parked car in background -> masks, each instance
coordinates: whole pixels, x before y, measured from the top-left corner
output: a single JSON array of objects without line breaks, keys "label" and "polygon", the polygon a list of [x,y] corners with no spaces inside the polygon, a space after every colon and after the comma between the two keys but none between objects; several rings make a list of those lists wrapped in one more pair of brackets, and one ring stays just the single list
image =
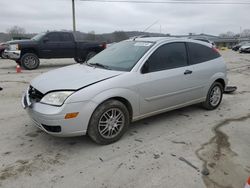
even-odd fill
[{"label": "parked car in background", "polygon": [[4,54],[5,48],[6,50],[7,44],[5,43],[0,43],[0,58],[1,58],[5,59],[6,57]]},{"label": "parked car in background", "polygon": [[239,50],[240,53],[250,53],[250,43],[246,43],[240,47]]},{"label": "parked car in background", "polygon": [[37,35],[29,40],[25,40],[11,41],[9,42],[5,51],[6,56],[10,59],[14,60],[26,69],[31,70],[38,68],[40,63],[39,59],[62,58],[74,58],[76,62],[80,63],[85,61],[85,60],[89,59],[98,53],[106,48],[106,44],[104,43],[93,42],[81,41],[76,41],[73,33],[69,32],[48,32],[44,33],[41,33]]},{"label": "parked car in background", "polygon": [[165,38],[153,37],[151,38],[139,38],[127,40],[113,45],[90,59],[87,63],[69,66],[45,73],[32,80],[29,87],[22,98],[22,103],[31,118],[39,128],[48,133],[57,136],[76,136],[88,134],[96,143],[103,144],[109,144],[118,140],[125,132],[131,122],[168,111],[197,103],[201,103],[203,107],[209,110],[216,109],[221,103],[223,92],[227,84],[226,64],[218,52],[211,44],[195,40],[175,38]]},{"label": "parked car in background", "polygon": [[237,44],[232,47],[232,50],[237,51],[241,48],[240,47],[248,43],[247,41],[242,41],[244,42],[241,42]]}]

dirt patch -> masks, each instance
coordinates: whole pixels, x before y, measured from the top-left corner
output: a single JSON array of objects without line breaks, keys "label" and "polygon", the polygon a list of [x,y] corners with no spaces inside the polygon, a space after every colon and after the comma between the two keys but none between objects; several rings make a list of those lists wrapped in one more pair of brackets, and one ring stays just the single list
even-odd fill
[{"label": "dirt patch", "polygon": [[226,119],[214,126],[213,131],[215,136],[210,139],[210,141],[204,144],[196,151],[196,155],[197,155],[199,159],[203,161],[203,171],[207,171],[208,173],[202,177],[204,182],[208,188],[234,188],[243,187],[245,181],[244,177],[247,176],[246,172],[245,167],[240,165],[235,162],[234,158],[238,154],[231,150],[229,141],[228,140],[228,136],[220,130],[222,127],[234,122],[239,122],[244,121],[250,118],[250,114],[237,118]]},{"label": "dirt patch", "polygon": [[38,133],[36,132],[30,132],[32,133],[28,133],[24,136],[33,137],[37,137],[38,135]]},{"label": "dirt patch", "polygon": [[22,175],[26,175],[30,176],[34,173],[38,171],[44,171],[49,169],[57,165],[63,165],[64,163],[63,156],[59,153],[56,154],[52,156],[48,155],[46,155],[46,158],[43,154],[39,154],[37,155],[33,158],[29,160],[18,160],[12,164],[8,165],[4,168],[0,170],[0,183],[1,183],[6,180],[13,179],[15,179]]}]

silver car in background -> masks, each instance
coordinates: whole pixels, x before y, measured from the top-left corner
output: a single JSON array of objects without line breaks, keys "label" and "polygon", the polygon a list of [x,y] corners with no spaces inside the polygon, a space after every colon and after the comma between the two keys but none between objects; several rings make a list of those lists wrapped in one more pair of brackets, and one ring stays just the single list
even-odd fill
[{"label": "silver car in background", "polygon": [[83,64],[72,65],[45,73],[32,80],[29,87],[22,97],[22,104],[31,118],[39,128],[50,134],[57,136],[78,136],[88,134],[93,141],[100,144],[109,144],[118,140],[125,132],[131,122],[161,113],[186,106],[199,103],[208,110],[216,109],[220,105],[224,89],[227,85],[226,66],[220,54],[213,48],[211,44],[196,40],[175,38],[161,38],[154,37],[150,38],[136,38],[120,42],[111,46]]},{"label": "silver car in background", "polygon": [[246,43],[239,48],[239,53],[250,53],[250,43]]}]

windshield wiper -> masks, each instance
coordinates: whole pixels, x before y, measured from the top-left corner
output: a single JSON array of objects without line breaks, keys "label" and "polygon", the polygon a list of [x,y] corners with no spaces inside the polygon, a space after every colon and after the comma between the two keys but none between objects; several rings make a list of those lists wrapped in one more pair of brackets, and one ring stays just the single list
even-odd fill
[{"label": "windshield wiper", "polygon": [[109,66],[98,63],[87,63],[88,65],[93,66],[94,66],[106,69],[111,70],[111,68]]}]

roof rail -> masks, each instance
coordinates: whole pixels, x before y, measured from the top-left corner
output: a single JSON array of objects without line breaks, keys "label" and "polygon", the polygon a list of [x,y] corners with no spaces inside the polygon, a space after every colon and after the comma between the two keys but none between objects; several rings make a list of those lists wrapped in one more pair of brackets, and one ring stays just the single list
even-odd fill
[{"label": "roof rail", "polygon": [[135,41],[135,39],[140,38],[151,37],[148,35],[141,35],[137,36],[131,37],[132,40]]}]

